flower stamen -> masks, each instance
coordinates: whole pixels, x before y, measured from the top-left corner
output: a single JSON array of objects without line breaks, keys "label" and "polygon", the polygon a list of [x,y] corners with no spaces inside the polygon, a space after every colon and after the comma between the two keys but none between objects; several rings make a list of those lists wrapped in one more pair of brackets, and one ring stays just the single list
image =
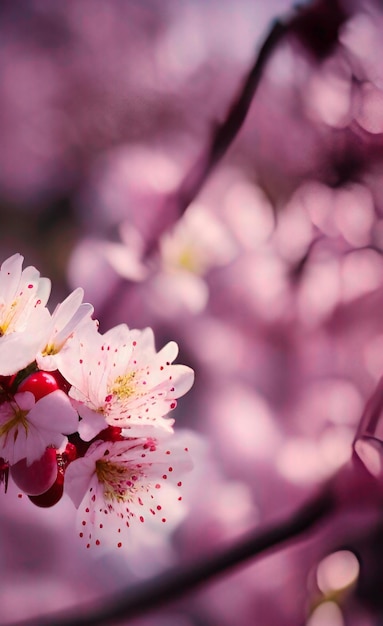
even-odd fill
[{"label": "flower stamen", "polygon": [[103,459],[96,460],[96,474],[99,482],[103,487],[105,500],[111,502],[126,502],[130,500],[137,489],[134,484],[137,480],[137,473],[133,473],[130,469],[123,465]]},{"label": "flower stamen", "polygon": [[6,422],[0,425],[0,437],[7,436],[11,430],[15,429],[14,439],[16,440],[18,433],[18,427],[23,427],[26,433],[28,433],[28,422],[26,418],[28,411],[22,410],[18,408],[13,408],[13,416]]},{"label": "flower stamen", "polygon": [[117,396],[119,400],[125,400],[137,394],[137,382],[133,383],[136,373],[135,371],[129,373],[122,376],[118,376],[115,380],[113,385],[111,388],[111,393],[115,396]]}]

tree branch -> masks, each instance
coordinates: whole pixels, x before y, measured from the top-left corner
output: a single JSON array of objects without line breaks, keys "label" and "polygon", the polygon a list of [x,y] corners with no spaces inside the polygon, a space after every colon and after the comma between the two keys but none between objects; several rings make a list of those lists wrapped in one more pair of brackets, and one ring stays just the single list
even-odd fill
[{"label": "tree branch", "polygon": [[288,30],[290,22],[278,20],[274,22],[251,67],[245,79],[241,90],[232,104],[224,121],[216,130],[212,138],[205,157],[192,170],[186,177],[177,193],[179,212],[181,215],[196,196],[213,169],[223,157],[236,137],[244,122],[266,65],[269,59],[282,38]]},{"label": "tree branch", "polygon": [[80,606],[71,612],[38,617],[18,623],[17,626],[97,626],[120,620],[126,621],[159,608],[178,599],[217,577],[226,574],[234,568],[261,554],[295,538],[299,538],[335,510],[335,499],[329,483],[318,494],[290,517],[263,529],[254,531],[226,549],[193,563],[172,569],[150,580],[133,586],[105,600],[101,606]]},{"label": "tree branch", "polygon": [[[166,210],[159,212],[157,224],[153,224],[151,237],[146,241],[142,258],[147,260],[156,252],[161,235],[168,229],[180,218],[191,203],[197,196],[207,178],[225,154],[237,135],[247,115],[261,78],[266,64],[282,38],[289,30],[291,23],[291,18],[275,20],[262,45],[249,71],[237,96],[233,102],[223,123],[216,127],[205,151],[187,174],[176,192],[165,199]],[[101,322],[104,316],[117,307],[121,296],[121,289],[126,289],[127,279],[120,278],[117,282],[107,300],[101,307],[99,318]]]},{"label": "tree branch", "polygon": [[154,237],[147,242],[145,255],[146,259],[155,251],[159,238],[163,232],[169,228],[176,219],[180,218],[191,203],[197,196],[206,180],[227,151],[236,137],[244,122],[263,73],[266,64],[282,38],[290,28],[290,20],[276,19],[273,24],[264,41],[245,79],[222,124],[217,126],[211,137],[209,144],[205,152],[186,175],[179,188],[174,195],[166,200],[167,206],[171,205],[173,210],[168,212],[169,220],[165,221],[162,212],[159,218],[161,225],[153,229]]}]

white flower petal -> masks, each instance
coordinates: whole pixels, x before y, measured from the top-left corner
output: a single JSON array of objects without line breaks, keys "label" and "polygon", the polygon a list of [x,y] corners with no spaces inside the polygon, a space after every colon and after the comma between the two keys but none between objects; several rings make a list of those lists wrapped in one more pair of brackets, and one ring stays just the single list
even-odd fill
[{"label": "white flower petal", "polygon": [[84,458],[76,460],[68,466],[66,477],[65,490],[78,508],[78,532],[88,548],[112,541],[117,548],[129,545],[133,526],[147,527],[151,529],[155,526],[162,532],[167,519],[180,519],[179,510],[182,509],[180,490],[182,483],[179,474],[192,468],[188,451],[185,447],[182,438],[169,437],[159,441],[152,439],[127,440],[115,442],[97,441],[90,446]]},{"label": "white flower petal", "polygon": [[78,431],[81,438],[85,441],[89,441],[95,437],[99,433],[108,426],[108,424],[105,419],[103,415],[90,410],[85,407],[79,407],[79,412],[82,418],[78,425]]},{"label": "white flower petal", "polygon": [[77,430],[78,422],[78,416],[77,411],[73,408],[67,395],[62,390],[56,390],[37,401],[33,408],[29,411],[28,420],[35,425],[36,428],[56,432],[67,434],[73,433]]},{"label": "white flower petal", "polygon": [[87,328],[81,329],[77,337],[72,340],[63,358],[60,370],[72,386],[69,394],[82,418],[80,429],[81,436],[89,440],[108,424],[130,430],[139,436],[141,427],[153,427],[172,432],[173,421],[164,418],[168,412],[176,407],[176,399],[188,391],[193,384],[194,374],[190,367],[170,364],[179,351],[176,342],[169,342],[158,354],[155,350],[153,331],[149,328],[139,331],[135,329],[130,330],[124,323],[113,328],[103,335]]},{"label": "white flower petal", "polygon": [[[178,398],[182,396],[189,391],[192,386],[194,382],[194,371],[190,367],[182,365],[176,364],[172,366],[173,381],[175,388],[175,395],[173,396]],[[170,393],[168,397],[172,397]]]},{"label": "white flower petal", "polygon": [[4,261],[1,266],[0,271],[0,294],[4,302],[8,302],[13,296],[16,291],[19,284],[22,271],[23,257],[17,253]]},{"label": "white flower petal", "polygon": [[95,474],[95,461],[93,457],[83,457],[72,462],[68,467],[65,474],[65,491],[73,502],[76,508],[79,507],[87,492],[91,485],[92,478]]},{"label": "white flower petal", "polygon": [[40,313],[47,313],[47,315],[42,315],[39,319],[40,323],[38,327],[34,324],[32,328],[25,332],[15,332],[0,338],[0,375],[11,375],[24,368],[34,361],[37,353],[43,343],[45,338],[44,323],[49,322],[49,312],[44,308]]}]

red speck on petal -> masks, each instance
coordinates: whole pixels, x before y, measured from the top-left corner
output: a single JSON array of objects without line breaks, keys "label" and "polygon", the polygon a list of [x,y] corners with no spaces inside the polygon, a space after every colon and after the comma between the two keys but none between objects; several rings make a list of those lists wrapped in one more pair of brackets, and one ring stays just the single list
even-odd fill
[{"label": "red speck on petal", "polygon": [[122,547],[122,543],[120,541],[117,545],[118,548],[121,548]]}]

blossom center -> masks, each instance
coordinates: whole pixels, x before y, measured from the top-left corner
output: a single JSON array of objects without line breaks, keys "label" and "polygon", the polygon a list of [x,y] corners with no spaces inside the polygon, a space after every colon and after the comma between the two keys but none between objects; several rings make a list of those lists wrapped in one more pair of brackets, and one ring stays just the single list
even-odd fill
[{"label": "blossom center", "polygon": [[1,308],[3,309],[3,318],[0,324],[0,337],[6,334],[7,330],[14,320],[16,316],[16,309],[18,304],[18,300],[14,300],[10,306],[8,310],[4,310],[6,306],[3,304]]},{"label": "blossom center", "polygon": [[184,269],[192,273],[199,273],[199,265],[194,250],[185,246],[181,251],[178,260],[179,266]]},{"label": "blossom center", "polygon": [[18,426],[23,427],[26,433],[28,432],[28,422],[26,418],[28,411],[22,410],[18,408],[13,410],[13,414],[9,420],[0,425],[0,437],[7,436],[9,432],[15,429],[15,433],[14,437],[16,441],[18,431]]},{"label": "blossom center", "polygon": [[42,355],[45,356],[50,356],[58,354],[58,353],[60,350],[60,348],[55,346],[54,344],[48,344],[44,349],[42,352]]},{"label": "blossom center", "polygon": [[132,496],[136,490],[135,484],[138,479],[138,475],[124,465],[116,463],[103,459],[96,460],[96,474],[99,482],[103,487],[105,500],[112,502],[125,502],[132,498]]},{"label": "blossom center", "polygon": [[136,394],[137,390],[137,382],[134,381],[136,374],[135,370],[127,374],[120,376],[116,378],[112,387],[111,388],[111,393],[115,396],[117,396],[119,400],[125,400],[131,397]]}]

